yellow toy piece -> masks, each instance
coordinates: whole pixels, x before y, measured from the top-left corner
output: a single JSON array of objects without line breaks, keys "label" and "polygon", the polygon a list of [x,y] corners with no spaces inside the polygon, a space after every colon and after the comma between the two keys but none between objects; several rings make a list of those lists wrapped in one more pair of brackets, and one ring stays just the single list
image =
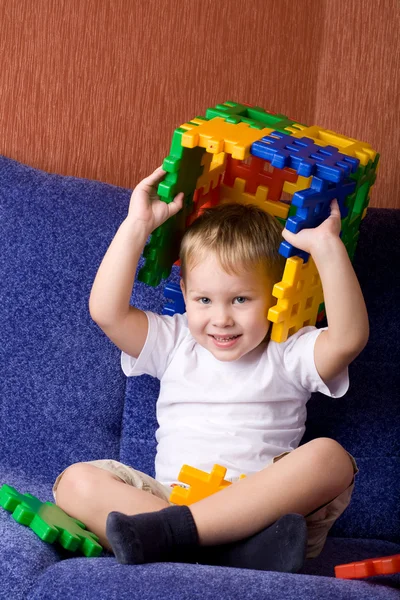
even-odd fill
[{"label": "yellow toy piece", "polygon": [[285,192],[292,195],[293,196],[295,192],[302,190],[304,190],[310,188],[312,180],[312,177],[308,177],[308,178],[300,176],[299,176],[296,183],[285,182],[283,188],[283,192]]},{"label": "yellow toy piece", "polygon": [[314,261],[311,256],[306,264],[300,257],[292,257],[287,259],[282,281],[274,285],[272,295],[278,299],[277,304],[269,309],[268,318],[274,324],[271,333],[271,340],[278,342],[284,341],[295,332],[308,325],[315,325],[317,319],[319,306],[323,301],[323,293],[321,281]]},{"label": "yellow toy piece", "polygon": [[[179,505],[190,505],[219,491],[231,485],[231,482],[224,479],[227,469],[221,465],[215,464],[210,474],[206,472],[187,465],[182,467],[177,480],[190,486],[189,488],[183,488],[179,486],[175,486],[170,497],[170,502]],[[246,476],[241,474],[240,479]]]},{"label": "yellow toy piece", "polygon": [[203,173],[197,180],[196,185],[196,190],[202,188],[203,188],[203,195],[205,195],[212,189],[216,188],[219,183],[220,178],[222,177],[225,170],[226,158],[226,153],[222,152],[217,154],[212,154],[205,152],[202,157],[201,164],[204,168]]},{"label": "yellow toy piece", "polygon": [[[258,129],[252,128],[246,123],[233,124],[220,117],[215,117],[209,121],[203,122],[199,125],[194,125],[187,123],[181,126],[183,128],[187,130],[182,136],[182,147],[193,148],[198,146],[206,149],[210,153],[215,154],[223,152],[231,154],[233,159],[245,160],[250,154],[251,145],[256,141],[261,139],[265,136],[270,134],[273,130],[269,128]],[[196,122],[195,118],[192,123]]]}]

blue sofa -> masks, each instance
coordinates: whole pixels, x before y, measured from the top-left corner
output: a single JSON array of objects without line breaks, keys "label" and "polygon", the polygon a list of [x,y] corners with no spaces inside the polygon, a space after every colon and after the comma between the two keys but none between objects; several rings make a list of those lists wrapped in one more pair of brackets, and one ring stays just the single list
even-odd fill
[{"label": "blue sofa", "polygon": [[[52,502],[51,486],[58,473],[71,463],[107,457],[120,460],[152,474],[155,451],[155,404],[159,382],[147,376],[127,380],[120,369],[120,353],[92,321],[88,311],[88,297],[98,266],[116,230],[127,213],[130,191],[102,183],[48,174],[0,156],[0,482]],[[15,600],[94,599],[187,600],[196,599],[284,600],[310,598],[345,600],[392,599],[400,597],[400,574],[360,580],[336,580],[333,569],[336,564],[400,553],[400,429],[399,342],[400,210],[370,209],[362,225],[355,265],[365,296],[371,321],[370,343],[350,368],[351,387],[346,396],[338,401],[317,394],[310,400],[306,439],[329,435],[344,445],[356,458],[360,469],[351,506],[333,527],[321,556],[307,562],[299,575],[185,564],[163,563],[134,566],[119,565],[109,553],[91,559],[70,554],[58,546],[44,543],[29,529],[16,523],[8,512],[0,508],[0,598]],[[163,284],[154,289],[137,282],[134,292],[136,305],[159,312],[163,305]],[[178,281],[177,269],[172,270],[171,281]]]}]

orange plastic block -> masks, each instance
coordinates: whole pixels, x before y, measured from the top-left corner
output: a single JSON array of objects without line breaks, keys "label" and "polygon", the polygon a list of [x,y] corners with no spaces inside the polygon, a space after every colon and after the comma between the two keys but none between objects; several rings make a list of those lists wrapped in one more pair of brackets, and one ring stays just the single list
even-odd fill
[{"label": "orange plastic block", "polygon": [[388,574],[394,574],[400,572],[400,554],[395,555],[371,559],[335,566],[335,575],[337,578],[350,579],[355,579]]},{"label": "orange plastic block", "polygon": [[[227,469],[221,465],[215,464],[210,473],[197,469],[188,465],[184,465],[181,470],[177,480],[190,486],[189,488],[183,488],[179,486],[175,486],[170,497],[170,502],[179,505],[189,505],[213,494],[231,485],[231,482],[224,480]],[[241,479],[246,475],[240,475]]]}]

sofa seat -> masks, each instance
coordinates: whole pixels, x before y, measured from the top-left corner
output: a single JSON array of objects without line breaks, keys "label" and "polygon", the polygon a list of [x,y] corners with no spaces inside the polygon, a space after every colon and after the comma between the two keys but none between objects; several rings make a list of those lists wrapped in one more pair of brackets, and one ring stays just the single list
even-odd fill
[{"label": "sofa seat", "polygon": [[[24,598],[33,586],[39,574],[44,572],[48,568],[60,561],[63,555],[56,546],[45,543],[29,528],[17,523],[9,512],[0,507],[0,598],[10,600],[17,598]],[[4,482],[23,493],[29,492],[43,501],[52,501],[50,482],[34,482],[31,477],[14,469],[10,471],[1,466],[0,471],[0,487]]]},{"label": "sofa seat", "polygon": [[[38,580],[28,600],[83,600],[96,597],[111,600],[131,600],[136,597],[142,600],[253,600],[259,598],[265,600],[296,600],[300,598],[332,600],[398,600],[399,592],[386,581],[383,587],[378,578],[372,578],[368,581],[341,580],[330,577],[307,574],[291,574],[199,565],[161,563],[133,566],[120,565],[114,558],[105,557],[96,559],[79,558],[62,561],[48,568]],[[328,561],[330,550],[340,561],[375,552],[400,550],[399,545],[362,540],[353,541],[348,547],[348,540],[333,539],[324,553]]]},{"label": "sofa seat", "polygon": [[[270,600],[295,598],[307,588],[309,598],[332,598],[338,599],[399,598],[399,591],[390,587],[400,587],[400,574],[357,581],[343,581],[334,578],[334,566],[349,562],[400,553],[400,544],[379,540],[328,537],[325,547],[319,557],[307,560],[299,575],[215,567],[203,565],[185,565],[169,563],[134,566],[119,565],[106,551],[98,559],[88,559],[68,552],[57,544],[48,544],[39,539],[30,529],[15,522],[10,513],[2,509],[0,513],[0,533],[2,541],[0,548],[1,571],[3,583],[1,598],[26,598],[38,600],[69,598],[78,600],[93,597],[122,600],[136,597],[142,600],[155,600],[162,597],[174,600],[200,598],[207,600],[213,598],[251,599],[257,589],[261,599]],[[7,473],[0,469],[0,480],[7,482],[21,492],[27,491],[44,501],[52,501],[51,490],[52,482],[34,482],[27,474],[12,472]],[[290,590],[290,595],[282,596],[282,589]],[[108,581],[104,597],[104,581]],[[175,582],[179,580],[179,586],[175,590]],[[192,589],[196,578],[196,588]]]}]

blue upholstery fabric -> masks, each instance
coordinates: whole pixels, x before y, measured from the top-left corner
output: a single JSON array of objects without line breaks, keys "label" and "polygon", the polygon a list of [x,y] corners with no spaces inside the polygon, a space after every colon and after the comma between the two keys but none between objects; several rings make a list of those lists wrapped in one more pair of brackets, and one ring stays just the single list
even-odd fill
[{"label": "blue upholstery fabric", "polygon": [[0,339],[1,357],[0,396],[2,400],[0,431],[2,446],[1,463],[31,475],[33,480],[50,481],[64,468],[73,462],[107,456],[118,458],[125,379],[119,367],[119,353],[91,320],[88,310],[88,299],[95,274],[109,241],[126,213],[129,197],[128,191],[94,182],[46,174],[2,157],[0,161],[0,213],[1,217],[0,258],[1,285],[0,290]]},{"label": "blue upholstery fabric", "polygon": [[350,366],[350,389],[344,398],[336,401],[316,394],[309,403],[307,427],[303,442],[315,437],[328,436],[338,440],[356,459],[360,470],[351,504],[331,530],[332,535],[351,537],[372,537],[399,542],[400,535],[400,323],[398,305],[400,297],[400,245],[398,240],[400,229],[400,211],[385,209],[370,209],[361,226],[361,233],[355,257],[354,264],[366,302],[370,321],[370,339],[365,349]]},{"label": "blue upholstery fabric", "polygon": [[[57,474],[73,462],[109,457],[123,460],[152,475],[154,466],[156,418],[154,414],[159,382],[147,376],[126,380],[120,369],[120,353],[89,318],[88,300],[95,273],[112,238],[127,213],[130,191],[98,182],[48,174],[0,156],[0,486],[4,483],[51,501],[51,486]],[[400,553],[399,480],[399,317],[398,312],[400,211],[371,209],[364,222],[355,264],[367,301],[371,323],[371,342],[351,367],[351,388],[345,398],[336,401],[316,394],[310,402],[306,438],[331,435],[355,455],[360,467],[354,499],[335,527],[320,557],[307,562],[301,574],[291,575],[192,565],[161,564],[126,567],[119,565],[109,554],[97,559],[78,558],[55,546],[50,547],[0,509],[0,599],[101,598],[179,599],[208,598],[274,599],[331,598],[339,599],[398,598],[400,586],[399,575],[367,581],[340,581],[333,578],[333,565],[378,556]],[[163,304],[163,284],[155,290],[137,282],[133,298],[139,307],[160,311]],[[171,280],[178,281],[178,271],[175,267]]]},{"label": "blue upholstery fabric", "polygon": [[81,559],[61,562],[47,569],[40,579],[29,600],[88,600],[94,598],[104,598],[115,600],[131,600],[135,598],[142,600],[215,600],[219,599],[240,600],[283,600],[315,599],[334,600],[399,600],[399,590],[380,585],[382,578],[373,578],[370,582],[341,580],[323,576],[299,575],[197,565],[187,565],[170,563],[145,565],[130,567],[119,565],[112,559],[103,558],[96,561],[88,561]]},{"label": "blue upholstery fabric", "polygon": [[[57,547],[43,542],[29,529],[17,524],[11,517],[10,513],[0,508],[0,600],[7,599],[7,600],[25,598],[28,591],[34,587],[37,577],[49,567],[60,561],[60,554]],[[19,474],[15,469],[9,470],[0,466],[0,486],[5,483],[25,492],[29,492],[44,501],[52,501],[50,483],[38,483],[30,478]]]}]

